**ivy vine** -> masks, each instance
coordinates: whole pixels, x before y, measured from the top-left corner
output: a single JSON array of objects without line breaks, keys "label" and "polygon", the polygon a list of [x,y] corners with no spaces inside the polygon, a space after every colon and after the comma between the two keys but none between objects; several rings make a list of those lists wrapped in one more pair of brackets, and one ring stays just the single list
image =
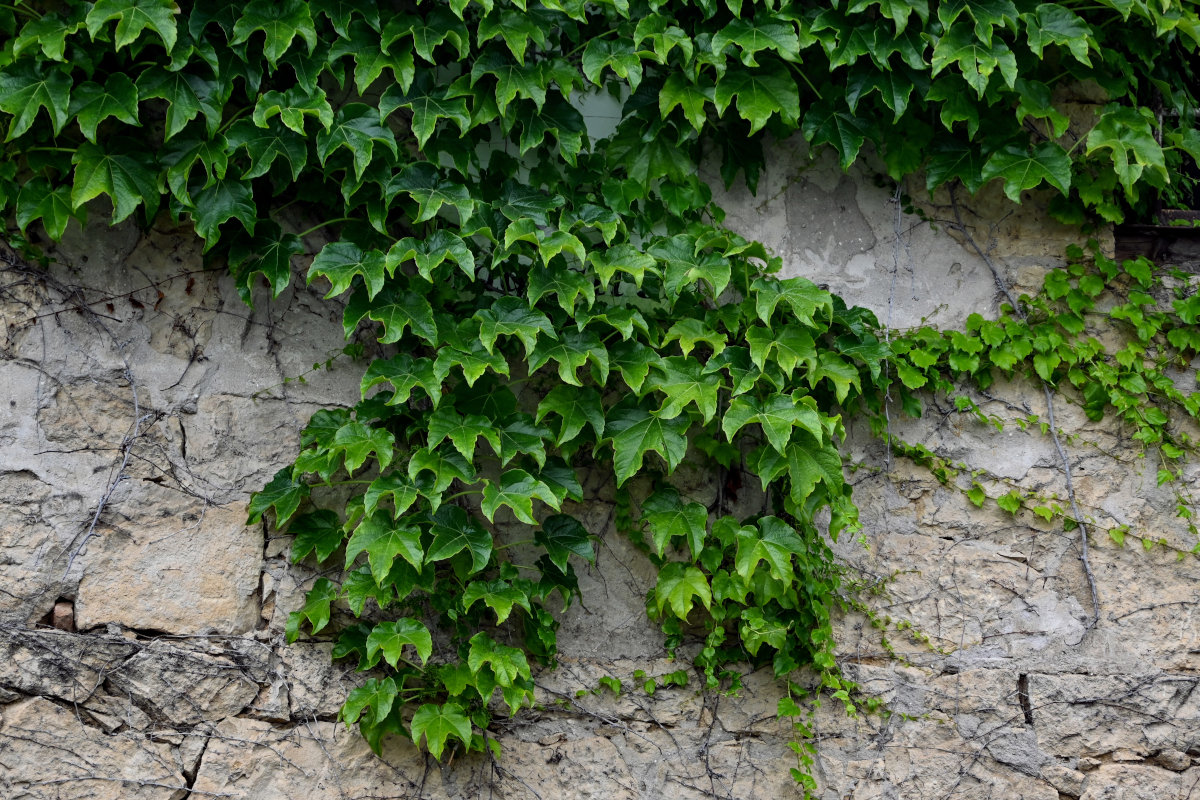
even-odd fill
[{"label": "ivy vine", "polygon": [[[114,223],[134,217],[148,225],[159,213],[190,220],[212,263],[228,265],[247,303],[262,280],[275,298],[291,284],[295,262],[344,306],[345,334],[377,338],[357,406],[317,412],[303,433],[301,453],[250,502],[251,523],[267,516],[294,535],[293,558],[333,564],[288,623],[288,638],[323,632],[341,602],[362,621],[339,630],[333,655],[382,672],[349,695],[341,713],[377,749],[385,734],[403,735],[441,759],[448,747],[483,749],[496,690],[512,712],[533,701],[532,661],[554,663],[557,621],[550,608],[578,593],[575,566],[595,559],[594,536],[572,512],[585,497],[578,469],[608,473],[619,527],[642,543],[659,572],[646,604],[673,648],[698,636],[697,665],[710,688],[736,678],[735,664],[769,665],[784,680],[806,665],[853,712],[852,688],[837,671],[830,618],[843,597],[840,572],[826,539],[858,525],[838,450],[844,412],[879,409],[892,374],[911,390],[962,372],[984,385],[992,367],[1009,371],[1026,362],[1046,381],[1075,383],[1091,410],[1113,406],[1168,457],[1189,445],[1136,400],[1166,386],[1140,387],[1120,354],[1114,367],[1067,338],[1077,319],[1034,304],[1030,321],[974,319],[965,333],[920,333],[885,345],[876,318],[800,278],[774,279],[780,260],[727,229],[697,166],[715,162],[724,181],[758,186],[767,139],[799,132],[815,147],[832,147],[844,168],[871,149],[894,180],[924,170],[927,189],[1001,181],[1010,199],[1045,186],[1057,217],[1087,226],[1190,198],[1200,146],[1195,120],[1200,18],[1193,0],[1039,3],[1028,0],[852,0],[824,5],[777,0],[395,0],[196,0],[21,0],[0,6],[0,110],[6,117],[0,192],[11,240],[31,251],[108,204]],[[681,493],[669,476],[686,458],[699,458],[732,484],[757,482],[764,501],[750,514],[722,494],[709,506]],[[1195,350],[1194,328],[1175,335],[1131,291],[1125,319],[1137,330],[1156,325],[1179,351]],[[1072,307],[1095,295],[1090,276],[1068,272],[1054,277],[1047,296]],[[585,114],[598,95],[620,108],[611,133],[589,130]],[[1075,92],[1103,98],[1089,118],[1073,123],[1068,102]],[[514,541],[498,534],[497,522],[516,520],[529,535]],[[325,228],[331,243],[309,253],[315,229]],[[801,715],[790,694],[780,715]]]}]

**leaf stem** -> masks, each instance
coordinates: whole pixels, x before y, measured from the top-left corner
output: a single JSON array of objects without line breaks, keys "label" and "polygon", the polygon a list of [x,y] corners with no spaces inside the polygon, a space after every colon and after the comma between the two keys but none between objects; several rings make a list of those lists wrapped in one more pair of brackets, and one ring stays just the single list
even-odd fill
[{"label": "leaf stem", "polygon": [[823,97],[820,92],[799,66],[793,62],[787,61],[789,67],[806,83],[816,96],[818,99],[823,101]]},{"label": "leaf stem", "polygon": [[355,217],[343,217],[324,221],[298,234],[298,236],[302,239],[308,236],[326,226],[351,221],[355,221]]}]

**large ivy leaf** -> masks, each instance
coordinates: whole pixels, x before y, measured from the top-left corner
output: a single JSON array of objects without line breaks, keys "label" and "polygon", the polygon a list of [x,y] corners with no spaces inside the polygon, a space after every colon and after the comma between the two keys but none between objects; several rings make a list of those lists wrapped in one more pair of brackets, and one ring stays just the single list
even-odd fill
[{"label": "large ivy leaf", "polygon": [[36,47],[50,60],[63,61],[67,37],[76,32],[84,25],[85,16],[90,9],[83,5],[76,7],[71,7],[66,17],[57,12],[46,13],[25,23],[17,37],[12,40],[11,51],[14,59],[30,48]]},{"label": "large ivy leaf", "polygon": [[582,72],[592,84],[601,85],[602,71],[607,68],[620,78],[628,82],[631,90],[636,91],[642,79],[642,65],[641,60],[628,40],[591,38],[585,47],[582,58]]},{"label": "large ivy leaf", "polygon": [[24,133],[31,127],[40,109],[45,108],[57,136],[70,117],[72,81],[66,68],[28,59],[22,59],[0,71],[0,110],[12,115],[6,141],[10,141]]},{"label": "large ivy leaf", "polygon": [[114,73],[107,78],[103,87],[90,81],[77,85],[72,92],[69,114],[75,118],[85,139],[96,144],[96,131],[100,123],[111,116],[121,122],[136,126],[140,125],[138,117],[138,93],[132,81],[123,73]]},{"label": "large ivy leaf", "polygon": [[654,590],[654,596],[658,614],[660,617],[668,604],[674,616],[685,621],[693,607],[695,599],[699,599],[706,609],[711,608],[712,594],[707,577],[698,568],[677,562],[668,562],[659,571],[658,580]]},{"label": "large ivy leaf", "polygon": [[750,122],[750,134],[760,130],[773,115],[778,114],[785,124],[795,127],[800,117],[799,94],[795,81],[781,64],[768,71],[765,67],[755,70],[732,68],[717,80],[714,95],[714,102],[719,115],[723,115],[733,99],[737,97],[737,108],[740,116]]},{"label": "large ivy leaf", "polygon": [[792,555],[804,556],[807,552],[807,546],[790,525],[775,517],[769,516],[759,520],[757,529],[752,527],[743,527],[736,533],[737,553],[735,562],[736,572],[748,582],[760,561],[766,561],[773,577],[790,584],[794,577]]},{"label": "large ivy leaf", "polygon": [[719,297],[729,284],[731,273],[731,263],[729,259],[711,251],[699,254],[696,239],[686,234],[679,234],[668,239],[659,239],[647,249],[647,253],[657,259],[663,265],[664,287],[669,295],[675,295],[698,280],[703,280],[710,285],[713,298]]},{"label": "large ivy leaf", "polygon": [[998,70],[1009,89],[1014,88],[1017,72],[1016,57],[1006,43],[998,39],[987,42],[980,40],[972,28],[961,23],[953,26],[937,40],[932,55],[932,66],[931,77],[935,77],[950,65],[956,64],[967,82],[975,90],[978,97],[983,99],[991,74]]},{"label": "large ivy leaf", "polygon": [[361,467],[372,452],[381,469],[386,469],[392,460],[395,441],[394,435],[386,429],[373,427],[356,421],[346,424],[337,430],[330,445],[331,450],[344,453],[346,471],[351,474]]},{"label": "large ivy leaf", "polygon": [[[469,484],[475,481],[474,471],[471,464],[462,458],[461,454],[441,448],[435,449],[421,448],[410,455],[408,466],[409,478],[422,487],[422,493],[434,504],[440,503],[440,497],[455,479]],[[421,477],[424,472],[430,473],[433,480],[433,486],[427,489]]]},{"label": "large ivy leaf", "polygon": [[491,557],[493,546],[492,536],[470,513],[458,506],[448,505],[441,507],[433,517],[433,524],[431,529],[433,540],[427,555],[427,561],[432,562],[446,559],[466,550],[470,556],[473,572],[478,572],[486,568]]},{"label": "large ivy leaf", "polygon": [[371,320],[383,323],[385,331],[380,339],[381,343],[391,343],[399,341],[406,328],[411,329],[412,333],[434,346],[438,345],[438,334],[431,305],[425,297],[403,287],[390,285],[371,302],[367,314]]},{"label": "large ivy leaf", "polygon": [[319,160],[323,165],[335,151],[345,147],[352,155],[356,179],[360,179],[373,158],[375,145],[379,143],[395,157],[399,154],[395,137],[388,127],[381,123],[377,112],[368,105],[360,103],[350,103],[336,110],[333,124],[329,129],[318,132],[316,139],[316,149]]},{"label": "large ivy leaf", "polygon": [[398,690],[394,680],[390,677],[381,680],[376,678],[368,679],[362,686],[352,690],[338,715],[348,726],[359,720],[365,709],[370,708],[372,712],[363,720],[381,724],[392,710]]},{"label": "large ivy leaf", "polygon": [[223,112],[221,99],[217,83],[184,70],[173,72],[159,68],[150,68],[141,73],[136,82],[140,101],[157,98],[167,101],[165,140],[169,140],[200,114],[204,114],[209,136],[213,135],[220,124]]},{"label": "large ivy leaf", "polygon": [[590,536],[585,528],[574,516],[559,514],[547,518],[535,532],[534,537],[535,543],[545,548],[552,562],[565,574],[567,570],[569,556],[573,554],[589,562],[595,562],[595,554]]},{"label": "large ivy leaf", "polygon": [[[387,36],[382,44],[379,34],[373,26],[366,22],[355,21],[350,30],[344,37],[335,41],[330,49],[329,60],[334,63],[347,55],[352,55],[355,63],[354,76],[355,89],[363,96],[386,69],[391,69],[394,80],[389,84],[405,91],[410,87],[416,74],[416,69],[411,39],[402,38],[398,41]],[[377,16],[378,9],[372,9]]]},{"label": "large ivy leaf", "polygon": [[1060,4],[1044,3],[1038,6],[1034,13],[1022,13],[1029,49],[1041,59],[1045,47],[1052,44],[1064,47],[1080,62],[1090,66],[1089,49],[1096,45],[1092,30],[1076,12]]},{"label": "large ivy leaf", "polygon": [[519,605],[529,613],[533,614],[528,595],[526,592],[504,580],[481,581],[477,580],[468,584],[462,596],[462,610],[469,611],[474,604],[481,600],[496,613],[497,625],[501,624],[509,617],[514,606]]},{"label": "large ivy leaf", "polygon": [[714,102],[714,90],[711,84],[700,84],[690,81],[681,73],[676,72],[669,77],[660,91],[659,100],[659,112],[665,119],[675,107],[679,107],[690,124],[698,131],[704,127],[707,117],[706,106]]},{"label": "large ivy leaf", "polygon": [[292,471],[288,466],[277,472],[270,482],[260,491],[252,494],[247,510],[248,514],[247,525],[260,523],[264,512],[271,508],[275,508],[276,527],[282,527],[298,508],[301,501],[309,495],[310,489],[308,485],[293,478]]},{"label": "large ivy leaf", "polygon": [[[395,522],[387,511],[377,510],[373,513],[364,517],[347,543],[345,567],[349,568],[360,553],[366,552],[373,576],[378,583],[382,583],[391,569],[394,560],[399,556],[419,570],[427,557],[421,543],[421,530],[414,526]],[[432,548],[428,560],[434,561]]]},{"label": "large ivy leaf", "polygon": [[557,339],[558,335],[547,317],[539,311],[531,308],[521,299],[509,296],[497,298],[490,308],[476,312],[475,317],[481,322],[480,339],[488,353],[494,352],[495,341],[501,336],[516,336],[523,343],[527,355],[531,353],[536,346],[539,332],[550,339]]},{"label": "large ivy leaf", "polygon": [[956,179],[960,180],[970,193],[976,193],[983,184],[982,171],[987,157],[978,147],[950,139],[941,139],[933,144],[929,161],[926,171],[926,184],[929,191]]},{"label": "large ivy leaf", "polygon": [[255,202],[251,185],[247,182],[235,180],[221,180],[213,183],[195,192],[192,213],[194,225],[197,234],[206,241],[206,247],[215,242],[219,235],[219,225],[235,218],[240,221],[248,233],[253,234],[258,218],[258,210]]},{"label": "large ivy leaf", "polygon": [[334,122],[334,114],[324,91],[319,88],[310,92],[299,86],[294,86],[285,91],[273,90],[260,95],[255,105],[252,115],[252,121],[257,127],[265,128],[271,118],[278,116],[285,126],[301,135],[305,135],[305,118],[314,117],[324,129],[328,130]]},{"label": "large ivy leaf", "polygon": [[407,91],[398,85],[387,88],[379,102],[379,115],[385,121],[397,108],[408,108],[412,114],[411,128],[420,147],[424,147],[436,129],[439,120],[445,119],[455,122],[460,132],[465,134],[471,127],[471,116],[465,99],[448,95],[446,88],[434,83],[423,70]]},{"label": "large ivy leaf", "polygon": [[420,161],[407,166],[390,180],[385,187],[385,196],[389,203],[402,191],[418,203],[418,214],[412,221],[418,223],[431,219],[447,204],[457,209],[460,225],[465,225],[473,213],[475,202],[465,185],[444,179],[436,166],[428,162]]},{"label": "large ivy leaf", "polygon": [[553,359],[558,365],[558,373],[561,380],[572,386],[582,386],[576,371],[590,361],[594,366],[597,373],[597,382],[602,385],[606,382],[610,367],[608,352],[597,335],[589,330],[568,329],[558,339],[541,339],[528,356],[529,372],[534,372]]},{"label": "large ivy leaf", "polygon": [[[786,279],[758,278],[750,285],[755,299],[755,310],[760,320],[769,325],[776,308],[781,301],[789,308],[797,321],[809,327],[818,328],[827,323],[832,315],[833,307],[831,293],[819,288],[808,279],[800,277]],[[816,322],[814,317],[819,314],[822,318],[821,323]]]},{"label": "large ivy leaf", "polygon": [[489,483],[484,487],[481,503],[481,510],[489,522],[494,521],[496,511],[502,506],[508,506],[519,521],[532,525],[537,524],[532,512],[532,500],[536,498],[558,511],[559,502],[551,488],[522,469],[512,469],[502,473],[499,484]]},{"label": "large ivy leaf", "polygon": [[741,615],[740,637],[745,648],[752,656],[756,656],[761,646],[765,644],[779,650],[784,649],[791,634],[791,625],[780,620],[775,614],[764,614],[762,609],[754,607],[744,608]]},{"label": "large ivy leaf", "polygon": [[786,60],[796,60],[801,47],[795,26],[790,22],[767,15],[746,19],[735,19],[713,35],[711,45],[714,52],[720,52],[732,45],[737,56],[746,67],[759,67],[755,55],[762,51],[773,51]]},{"label": "large ivy leaf", "polygon": [[364,513],[371,516],[381,501],[387,498],[391,499],[393,506],[392,512],[393,518],[398,518],[408,510],[416,502],[420,495],[419,489],[408,477],[398,472],[382,474],[370,482],[363,496]]},{"label": "large ivy leaf", "polygon": [[373,249],[365,252],[355,244],[348,242],[331,242],[323,247],[319,254],[313,260],[308,271],[307,282],[309,286],[317,276],[325,277],[330,283],[330,290],[325,294],[326,299],[339,295],[348,290],[356,276],[361,276],[367,288],[368,296],[373,299],[383,288],[385,276],[385,258],[383,253]]},{"label": "large ivy leaf", "polygon": [[271,119],[265,128],[260,128],[248,120],[239,120],[232,125],[226,135],[230,152],[243,147],[250,162],[241,178],[246,181],[267,174],[277,159],[282,157],[286,162],[294,180],[298,178],[307,163],[308,151],[304,138],[284,126],[281,121]]},{"label": "large ivy leaf", "polygon": [[856,159],[870,131],[870,126],[859,117],[840,108],[834,102],[825,102],[817,105],[806,113],[802,125],[802,130],[806,138],[814,145],[830,145],[837,151],[843,169],[847,169]]},{"label": "large ivy leaf", "polygon": [[1021,191],[1038,187],[1044,180],[1064,195],[1068,194],[1071,181],[1071,162],[1065,151],[1056,142],[1046,141],[1036,146],[1031,152],[1022,148],[1010,146],[992,154],[982,169],[981,179],[985,182],[997,177],[1004,179],[1004,191],[1010,200],[1019,203]]},{"label": "large ivy leaf", "polygon": [[653,542],[657,555],[662,556],[665,548],[676,537],[684,539],[689,548],[693,562],[698,559],[702,551],[707,533],[708,510],[697,502],[683,503],[677,490],[671,487],[657,489],[642,505],[643,516],[650,527]]},{"label": "large ivy leaf", "polygon": [[781,395],[776,394],[765,400],[744,396],[734,397],[722,419],[722,430],[730,442],[744,425],[755,422],[759,423],[771,446],[780,453],[784,453],[791,438],[793,427],[800,427],[808,431],[819,440],[825,435],[813,398]]},{"label": "large ivy leaf", "polygon": [[326,561],[341,544],[344,538],[344,530],[336,513],[326,508],[298,516],[289,527],[289,531],[294,537],[291,552],[292,562],[298,562],[310,553],[315,553],[318,563]]},{"label": "large ivy leaf", "polygon": [[233,38],[230,43],[236,45],[246,42],[256,32],[263,32],[263,53],[273,68],[290,47],[297,36],[304,40],[310,54],[317,44],[317,35],[311,14],[310,4],[301,0],[253,0],[242,9],[233,28]]},{"label": "large ivy leaf", "polygon": [[428,423],[428,448],[434,448],[442,441],[448,438],[467,461],[473,460],[477,440],[482,437],[492,445],[493,451],[499,454],[501,450],[500,437],[492,421],[481,415],[470,414],[464,417],[448,405],[442,405],[430,415]]},{"label": "large ivy leaf", "polygon": [[537,409],[536,421],[540,423],[545,416],[552,413],[562,418],[559,433],[555,443],[561,445],[575,438],[585,426],[590,424],[596,436],[597,441],[603,436],[605,425],[604,415],[600,393],[590,387],[574,387],[562,385],[553,388],[540,402]]},{"label": "large ivy leaf", "polygon": [[1109,150],[1118,177],[1130,200],[1136,198],[1136,185],[1144,170],[1148,169],[1157,174],[1160,180],[1166,179],[1167,175],[1163,152],[1153,133],[1154,115],[1148,108],[1136,109],[1122,106],[1110,105],[1104,111],[1094,128],[1089,132],[1086,144],[1088,155],[1101,150]]},{"label": "large ivy leaf", "polygon": [[114,44],[117,50],[136,41],[144,30],[149,30],[158,35],[168,54],[172,51],[177,40],[177,30],[174,16],[180,12],[179,6],[172,0],[98,0],[87,14],[86,24],[90,36],[94,39],[107,22],[117,20]]},{"label": "large ivy leaf", "polygon": [[687,417],[663,418],[639,406],[619,405],[610,412],[606,420],[606,438],[614,444],[614,468],[618,487],[641,470],[644,456],[648,452],[655,452],[662,456],[671,472],[682,461],[687,449],[686,433],[689,427]]},{"label": "large ivy leaf", "polygon": [[663,406],[658,412],[662,417],[671,418],[679,416],[689,404],[694,404],[706,423],[716,415],[719,390],[726,387],[719,373],[705,373],[702,364],[696,359],[672,356],[659,360],[655,365],[655,373],[649,379],[647,385],[650,389],[662,392],[664,396]]},{"label": "large ivy leaf", "polygon": [[409,353],[399,353],[389,359],[377,359],[369,365],[361,381],[361,392],[364,397],[371,388],[382,383],[389,383],[393,388],[393,396],[387,401],[389,405],[399,405],[408,403],[413,389],[418,387],[424,390],[435,408],[439,405],[442,395],[442,384],[445,374],[438,370],[434,362],[427,358],[413,358]]},{"label": "large ivy leaf", "polygon": [[523,678],[528,680],[531,674],[525,654],[517,648],[497,643],[483,632],[475,634],[471,639],[468,655],[468,666],[478,673],[485,665],[489,666],[495,678],[496,684],[503,686],[511,686]]},{"label": "large ivy leaf", "polygon": [[48,235],[57,240],[61,238],[69,221],[73,218],[83,224],[87,214],[82,210],[76,210],[71,201],[71,188],[68,184],[52,187],[46,179],[38,177],[22,186],[16,200],[16,221],[22,233],[34,220],[41,219]]},{"label": "large ivy leaf", "polygon": [[460,705],[453,703],[439,704],[424,704],[415,713],[410,723],[410,728],[413,741],[419,745],[424,738],[428,751],[439,761],[447,741],[452,738],[458,740],[465,747],[469,746],[471,741],[471,723]]},{"label": "large ivy leaf", "polygon": [[403,656],[403,648],[407,645],[413,646],[423,665],[427,662],[432,653],[432,637],[425,625],[418,621],[410,618],[401,619],[377,624],[368,637],[366,643],[366,655],[369,660],[376,658],[376,653],[381,653],[385,661],[395,669]]},{"label": "large ivy leaf", "polygon": [[161,193],[159,176],[147,154],[139,153],[114,145],[111,150],[86,142],[79,146],[72,157],[72,162],[75,166],[71,198],[72,206],[77,209],[85,203],[103,194],[108,195],[114,206],[113,223],[119,222],[131,215],[138,205],[145,204],[150,210],[157,207]]},{"label": "large ivy leaf", "polygon": [[311,589],[306,593],[305,604],[300,610],[289,614],[285,632],[286,639],[289,644],[294,642],[300,635],[300,626],[307,619],[314,635],[326,627],[331,617],[331,607],[338,594],[336,586],[326,578],[322,577],[316,579]]}]

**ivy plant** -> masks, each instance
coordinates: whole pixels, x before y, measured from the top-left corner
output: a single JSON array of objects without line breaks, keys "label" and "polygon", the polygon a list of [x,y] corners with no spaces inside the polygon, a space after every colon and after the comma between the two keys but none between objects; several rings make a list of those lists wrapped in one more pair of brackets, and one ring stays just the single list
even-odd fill
[{"label": "ivy plant", "polygon": [[[927,188],[1000,182],[1013,201],[1042,186],[1060,217],[1086,225],[1146,211],[1154,195],[1185,201],[1200,143],[1193,125],[1200,22],[1194,0],[1038,3],[1033,0],[850,0],[822,5],[780,0],[249,0],[58,0],[0,5],[0,106],[5,130],[0,189],[10,240],[29,248],[94,212],[148,224],[159,214],[190,221],[212,263],[227,265],[247,303],[265,286],[277,298],[299,269],[342,307],[346,335],[377,339],[356,406],[318,411],[304,430],[300,454],[251,500],[248,514],[294,534],[293,557],[330,565],[289,620],[287,638],[324,633],[342,607],[360,620],[337,631],[334,652],[376,675],[349,695],[341,713],[376,749],[386,734],[402,735],[440,758],[452,747],[482,749],[496,693],[513,712],[533,701],[533,662],[554,663],[557,605],[578,593],[576,568],[595,559],[595,536],[573,511],[587,501],[580,470],[606,475],[619,527],[640,542],[659,571],[646,603],[672,648],[698,636],[697,665],[711,688],[733,679],[733,664],[770,665],[782,679],[813,666],[827,689],[854,708],[834,658],[831,618],[843,591],[828,539],[858,524],[838,452],[844,411],[878,402],[889,356],[875,318],[799,277],[776,279],[780,259],[725,228],[698,165],[714,164],[725,182],[758,186],[767,140],[798,133],[848,167],[870,150],[894,179],[924,170]],[[686,459],[701,459],[724,485],[757,484],[765,500],[755,513],[738,512],[725,491],[709,506],[681,492],[669,476]],[[617,108],[610,131],[587,123],[599,96]],[[1046,348],[1035,370],[1073,373]],[[1071,97],[1101,98],[1072,124]],[[329,244],[309,250],[315,229],[326,228]]]}]

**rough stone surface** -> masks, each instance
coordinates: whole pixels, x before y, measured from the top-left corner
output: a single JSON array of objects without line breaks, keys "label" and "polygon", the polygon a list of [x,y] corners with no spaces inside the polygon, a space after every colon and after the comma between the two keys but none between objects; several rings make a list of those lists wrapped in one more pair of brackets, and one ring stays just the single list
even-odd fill
[{"label": "rough stone surface", "polygon": [[[570,509],[601,539],[596,567],[579,570],[583,597],[562,614],[559,668],[536,673],[538,708],[497,722],[489,733],[503,748],[498,762],[476,753],[443,766],[390,739],[380,760],[335,718],[345,693],[367,677],[331,660],[328,640],[284,645],[284,624],[318,574],[309,563],[289,564],[289,537],[245,522],[245,500],[295,455],[299,432],[314,410],[356,400],[358,368],[310,369],[341,352],[340,312],[299,281],[278,300],[244,307],[223,273],[203,270],[198,246],[187,229],[100,226],[69,234],[46,272],[8,265],[0,286],[0,773],[0,798],[478,798],[780,798],[801,796],[789,776],[791,728],[774,717],[782,689],[767,671],[746,675],[737,697],[699,693],[695,685],[642,692],[635,671],[657,678],[678,670],[644,611],[655,571],[634,546],[611,531],[612,487],[597,476],[583,476],[591,504]],[[992,498],[1015,488],[1049,498],[1067,493],[1054,443],[1017,420],[1047,416],[1042,393],[1002,381],[974,400],[1004,431],[933,405],[923,420],[891,414],[892,433],[964,465],[956,485],[942,485],[928,470],[893,457],[853,419],[845,448],[864,531],[835,545],[871,612],[847,611],[836,620],[841,668],[892,713],[849,717],[828,697],[810,720],[817,752],[813,770],[821,800],[1182,799],[1200,795],[1200,615],[1200,579],[1174,497],[1117,423],[1089,421],[1068,399],[1056,404],[1082,511],[1091,521],[1091,563],[1100,600],[1097,621],[1080,556],[1080,535],[1023,512],[977,509],[963,496],[973,472]],[[927,217],[905,214],[862,166],[844,175],[825,155],[811,161],[802,143],[780,143],[755,198],[734,191],[720,198],[735,229],[763,240],[785,259],[785,274],[805,274],[897,325],[958,323],[971,313],[995,313],[997,294],[989,263],[964,242],[958,219],[1014,290],[1029,291],[1060,258],[1071,233],[1047,222],[1035,198],[1013,211],[990,186],[979,198],[917,197]],[[699,502],[716,498],[712,476],[685,468],[675,478]],[[1103,530],[1129,525],[1129,545],[1120,548]],[[621,695],[595,691],[602,676],[622,680]],[[1176,375],[1182,387],[1196,380],[1191,368]],[[528,538],[506,522],[499,535]],[[1192,465],[1183,479],[1195,486],[1200,470]]]}]

